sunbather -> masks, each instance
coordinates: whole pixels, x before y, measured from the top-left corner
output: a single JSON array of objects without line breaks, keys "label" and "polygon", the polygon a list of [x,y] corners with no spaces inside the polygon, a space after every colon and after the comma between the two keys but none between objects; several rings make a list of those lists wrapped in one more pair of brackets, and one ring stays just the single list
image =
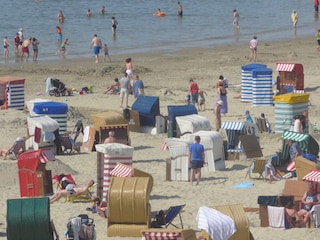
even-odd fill
[{"label": "sunbather", "polygon": [[93,212],[91,213],[97,213],[101,216],[107,217],[107,202],[103,201],[98,197],[95,197],[93,200],[93,204],[92,208],[88,208],[86,209]]},{"label": "sunbather", "polygon": [[63,177],[60,182],[62,189],[58,189],[56,193],[50,197],[50,203],[52,203],[59,200],[62,197],[66,197],[64,198],[71,196],[79,195],[86,192],[94,183],[94,181],[92,180],[88,181],[84,186],[78,186],[70,181],[67,177]]},{"label": "sunbather", "polygon": [[[18,137],[13,145],[8,149],[0,149],[0,156],[1,156],[5,157],[2,159],[6,160],[9,154],[12,153],[15,155],[19,155],[21,153],[25,151],[25,147],[23,143],[24,139],[22,137]],[[17,145],[18,144],[20,145]]]}]

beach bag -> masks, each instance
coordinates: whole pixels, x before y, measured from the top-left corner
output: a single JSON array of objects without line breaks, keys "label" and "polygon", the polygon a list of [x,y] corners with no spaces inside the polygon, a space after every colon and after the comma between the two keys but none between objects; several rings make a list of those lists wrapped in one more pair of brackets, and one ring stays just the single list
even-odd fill
[{"label": "beach bag", "polygon": [[165,219],[164,211],[162,210],[160,210],[157,215],[156,215],[154,219],[151,223],[151,227],[154,228],[162,228],[164,217]]},{"label": "beach bag", "polygon": [[81,224],[82,224],[80,233],[79,234],[79,240],[94,240],[95,238],[95,229],[94,220],[90,218],[89,218],[87,214],[81,214],[77,216],[81,218]]}]

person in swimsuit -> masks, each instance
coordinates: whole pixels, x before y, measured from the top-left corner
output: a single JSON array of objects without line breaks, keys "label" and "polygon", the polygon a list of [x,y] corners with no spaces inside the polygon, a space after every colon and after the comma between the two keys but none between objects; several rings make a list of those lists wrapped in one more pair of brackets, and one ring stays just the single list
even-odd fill
[{"label": "person in swimsuit", "polygon": [[108,58],[111,63],[111,60],[109,54],[108,48],[107,44],[104,44],[104,49],[103,47],[104,53],[104,63],[106,61],[106,57],[108,57]]},{"label": "person in swimsuit", "polygon": [[251,39],[249,47],[251,52],[250,57],[250,61],[256,62],[257,51],[257,47],[258,43],[257,36],[254,36],[252,40]]},{"label": "person in swimsuit", "polygon": [[115,34],[116,32],[116,30],[118,23],[114,16],[112,18],[112,33]]},{"label": "person in swimsuit", "polygon": [[127,58],[126,61],[126,72],[128,76],[128,77],[130,81],[133,76],[133,69],[132,60],[131,58]]},{"label": "person in swimsuit", "polygon": [[299,211],[298,214],[298,215],[303,217],[303,221],[305,224],[309,222],[310,216],[310,212],[313,206],[316,205],[320,204],[320,196],[316,191],[313,185],[313,183],[309,183],[307,189],[307,190],[301,200],[301,202],[304,206],[304,208]]},{"label": "person in swimsuit", "polygon": [[62,31],[61,27],[57,26],[56,28],[57,38],[59,42],[62,42]]},{"label": "person in swimsuit", "polygon": [[94,47],[93,48],[93,53],[95,54],[96,62],[97,63],[99,63],[99,56],[100,50],[102,46],[102,43],[100,38],[98,38],[97,34],[95,34],[91,42],[90,48]]},{"label": "person in swimsuit", "polygon": [[62,176],[60,183],[62,187],[62,189],[57,190],[55,194],[50,197],[50,202],[51,204],[58,200],[62,197],[68,197],[72,195],[79,195],[86,192],[94,183],[94,181],[92,180],[88,181],[84,186],[78,186],[75,184],[65,176],[63,178]]},{"label": "person in swimsuit", "polygon": [[16,33],[16,35],[14,39],[14,45],[15,43],[14,48],[14,52],[15,54],[19,54],[19,50],[20,42],[19,33]]},{"label": "person in swimsuit", "polygon": [[86,17],[91,17],[91,11],[92,10],[88,9],[86,15],[88,16]]},{"label": "person in swimsuit", "polygon": [[239,20],[240,16],[237,10],[235,8],[233,11],[233,24],[238,30],[239,28]]},{"label": "person in swimsuit", "polygon": [[26,61],[28,61],[29,55],[29,46],[31,43],[31,37],[29,37],[29,38],[23,41],[22,45],[22,49],[21,60],[23,60],[24,54],[28,55],[26,57]]},{"label": "person in swimsuit", "polygon": [[35,38],[32,39],[33,55],[33,61],[37,61],[38,53],[38,45],[41,43]]},{"label": "person in swimsuit", "polygon": [[11,46],[11,45],[8,41],[7,36],[5,36],[3,40],[4,54],[4,58],[6,62],[8,60],[9,50],[9,46]]},{"label": "person in swimsuit", "polygon": [[182,16],[183,14],[182,6],[180,2],[178,2],[178,16]]},{"label": "person in swimsuit", "polygon": [[207,95],[207,93],[203,90],[199,90],[198,94],[199,96],[199,111],[203,111],[201,110],[205,111],[206,110],[205,101],[205,95]]},{"label": "person in swimsuit", "polygon": [[64,55],[66,52],[66,45],[68,45],[68,38],[66,38],[61,45],[61,46],[59,51],[63,53]]},{"label": "person in swimsuit", "polygon": [[101,8],[99,13],[102,15],[106,14],[105,13],[105,6],[101,6],[103,7]]},{"label": "person in swimsuit", "polygon": [[59,23],[63,23],[64,21],[64,16],[62,12],[62,11],[61,9],[58,13],[57,17],[59,22]]}]

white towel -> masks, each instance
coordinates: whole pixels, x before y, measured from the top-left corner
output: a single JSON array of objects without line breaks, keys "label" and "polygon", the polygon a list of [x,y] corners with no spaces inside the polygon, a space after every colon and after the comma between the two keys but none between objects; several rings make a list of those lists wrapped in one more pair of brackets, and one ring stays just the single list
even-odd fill
[{"label": "white towel", "polygon": [[285,208],[283,207],[281,207],[267,206],[268,210],[268,215],[269,225],[271,228],[280,229],[285,229]]},{"label": "white towel", "polygon": [[199,208],[196,220],[198,224],[198,228],[206,230],[206,231],[212,239],[219,240],[226,240],[230,238],[236,231],[234,220],[228,216],[214,209],[210,208],[204,206]]},{"label": "white towel", "polygon": [[81,230],[81,218],[79,217],[75,217],[70,220],[71,221],[71,225],[73,232],[74,236],[74,240],[79,240],[79,234]]},{"label": "white towel", "polygon": [[320,205],[314,205],[310,211],[310,215],[311,221],[312,222],[314,223],[316,228],[320,227]]},{"label": "white towel", "polygon": [[84,143],[88,141],[89,139],[90,126],[86,126],[84,129],[83,142]]},{"label": "white towel", "polygon": [[43,142],[50,142],[55,140],[55,136],[53,132],[44,132]]}]

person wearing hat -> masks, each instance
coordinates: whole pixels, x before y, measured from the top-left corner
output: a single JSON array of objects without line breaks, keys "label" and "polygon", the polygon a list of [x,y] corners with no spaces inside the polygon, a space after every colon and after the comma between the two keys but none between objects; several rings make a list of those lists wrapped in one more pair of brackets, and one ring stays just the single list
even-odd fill
[{"label": "person wearing hat", "polygon": [[249,47],[251,52],[250,57],[250,61],[256,62],[257,48],[258,43],[257,36],[253,36],[253,38],[250,42],[250,43]]},{"label": "person wearing hat", "polygon": [[11,46],[11,45],[8,41],[7,36],[4,36],[3,42],[4,52],[4,58],[6,62],[8,60],[9,50],[9,46]]},{"label": "person wearing hat", "polygon": [[214,114],[215,112],[215,122],[216,130],[218,133],[221,127],[221,114],[220,109],[223,105],[224,104],[222,100],[218,100],[216,104]]}]

